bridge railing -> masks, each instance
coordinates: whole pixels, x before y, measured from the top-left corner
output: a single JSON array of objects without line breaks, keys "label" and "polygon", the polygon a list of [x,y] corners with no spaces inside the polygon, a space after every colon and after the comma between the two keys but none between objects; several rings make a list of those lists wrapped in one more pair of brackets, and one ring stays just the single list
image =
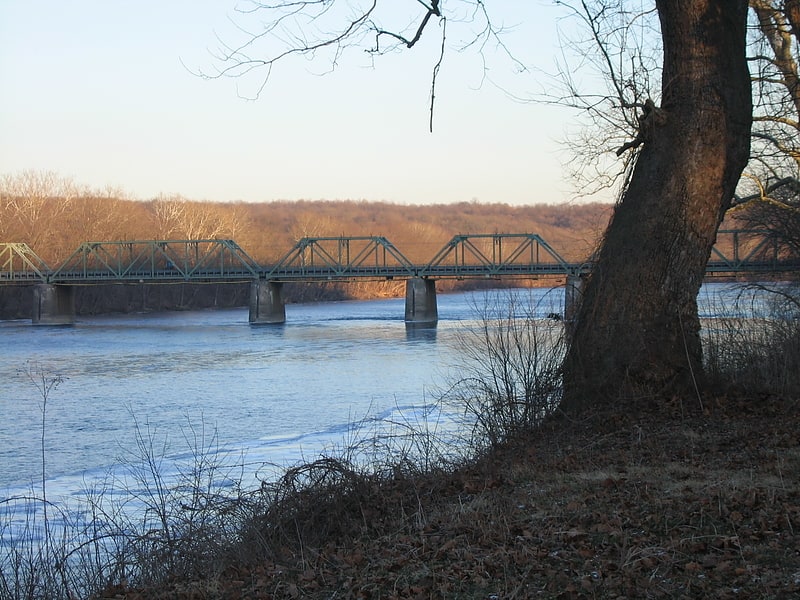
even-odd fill
[{"label": "bridge railing", "polygon": [[258,277],[259,265],[232,240],[140,240],[119,242],[84,242],[46,279],[51,283],[64,283],[77,280],[88,281],[170,281],[253,279]]},{"label": "bridge railing", "polygon": [[766,230],[743,229],[741,230],[718,230],[716,242],[712,249],[711,254],[706,270],[713,273],[759,271],[797,269],[797,262],[783,255],[782,247],[778,238],[774,233]]}]

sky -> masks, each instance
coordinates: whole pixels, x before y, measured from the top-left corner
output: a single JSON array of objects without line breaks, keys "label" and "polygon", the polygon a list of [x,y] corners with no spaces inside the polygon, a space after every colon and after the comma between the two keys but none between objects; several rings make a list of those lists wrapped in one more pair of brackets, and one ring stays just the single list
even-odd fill
[{"label": "sky", "polygon": [[[0,0],[0,174],[13,174],[25,170],[52,171],[95,189],[118,188],[136,200],[176,194],[195,200],[260,202],[278,200],[362,200],[417,204],[471,201],[516,204],[571,202],[575,194],[563,163],[570,158],[561,143],[571,116],[565,109],[512,99],[509,94],[526,97],[542,89],[545,71],[552,72],[560,51],[557,36],[558,10],[547,0],[511,0],[495,3],[497,22],[509,28],[505,43],[529,70],[519,74],[502,55],[487,48],[485,65],[474,49],[456,50],[469,36],[469,26],[448,22],[448,48],[438,79],[433,133],[429,132],[429,100],[431,73],[441,41],[433,35],[411,50],[370,59],[363,50],[353,49],[342,56],[331,73],[325,60],[294,59],[278,65],[257,100],[251,99],[262,77],[203,79],[197,72],[213,73],[219,65],[214,56],[222,40],[233,44],[244,39],[238,26],[256,28],[258,16],[235,13],[235,0],[73,0],[67,3],[39,0]],[[418,0],[391,0],[401,20],[418,9]]]}]

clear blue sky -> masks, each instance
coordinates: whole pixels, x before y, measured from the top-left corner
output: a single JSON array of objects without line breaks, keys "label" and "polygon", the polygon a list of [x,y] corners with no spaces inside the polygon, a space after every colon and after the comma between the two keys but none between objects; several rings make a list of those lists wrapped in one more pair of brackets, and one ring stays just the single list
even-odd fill
[{"label": "clear blue sky", "polygon": [[[416,204],[464,201],[527,203],[569,201],[573,194],[561,162],[567,158],[559,143],[570,115],[566,110],[513,101],[491,84],[481,84],[482,64],[475,52],[449,52],[441,69],[433,134],[428,132],[428,99],[431,71],[439,41],[435,38],[411,51],[378,58],[371,69],[362,51],[346,55],[335,72],[320,76],[326,65],[300,60],[279,65],[258,101],[247,101],[237,94],[251,92],[254,81],[225,79],[206,82],[190,70],[213,71],[216,36],[235,41],[233,0],[77,0],[66,2],[35,0],[0,0],[0,175],[27,169],[55,171],[94,188],[118,186],[134,198],[147,199],[162,194],[179,194],[195,200],[364,199]],[[497,21],[518,27],[507,39],[510,49],[534,70],[514,77],[505,61],[489,56],[490,73],[517,95],[536,93],[543,83],[535,68],[552,71],[558,51],[556,32],[558,13],[549,1],[538,0],[486,3],[497,8]],[[458,44],[459,31],[450,23],[451,45]],[[391,0],[407,2],[413,11],[417,0]]]}]

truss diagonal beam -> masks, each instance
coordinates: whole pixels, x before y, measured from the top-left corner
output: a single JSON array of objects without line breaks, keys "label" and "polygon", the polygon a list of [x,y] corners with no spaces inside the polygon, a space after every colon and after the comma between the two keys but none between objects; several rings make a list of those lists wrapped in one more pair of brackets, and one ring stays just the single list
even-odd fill
[{"label": "truss diagonal beam", "polygon": [[378,277],[413,276],[416,272],[414,265],[385,238],[380,236],[365,236],[361,237],[308,237],[298,240],[293,248],[265,273],[266,279],[302,279],[307,277],[340,279],[354,277]]},{"label": "truss diagonal beam", "polygon": [[44,261],[25,243],[0,243],[0,278],[9,281],[26,281],[37,280],[46,281],[50,269]]},{"label": "truss diagonal beam", "polygon": [[771,232],[763,230],[720,230],[717,234],[717,242],[712,248],[709,266],[718,269],[723,265],[734,271],[744,271],[758,266],[771,265],[778,266],[780,259],[780,250],[778,241]]},{"label": "truss diagonal beam", "polygon": [[238,279],[254,279],[258,277],[259,265],[232,240],[145,240],[118,242],[86,242],[80,245],[49,278],[52,283],[78,280],[105,281],[176,281]]},{"label": "truss diagonal beam", "polygon": [[457,277],[474,276],[481,273],[487,276],[496,276],[520,274],[555,273],[570,274],[577,268],[569,263],[544,240],[538,234],[476,234],[476,235],[455,235],[434,257],[422,270],[422,275],[432,277],[453,276]]}]

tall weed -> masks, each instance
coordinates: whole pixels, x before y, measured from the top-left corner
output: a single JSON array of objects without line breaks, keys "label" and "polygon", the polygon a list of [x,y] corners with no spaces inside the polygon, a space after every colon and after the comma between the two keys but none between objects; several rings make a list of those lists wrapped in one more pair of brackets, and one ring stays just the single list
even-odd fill
[{"label": "tall weed", "polygon": [[105,480],[92,482],[82,494],[54,503],[47,499],[46,487],[26,495],[0,499],[0,600],[70,600],[94,595],[111,585],[148,584],[176,577],[208,576],[218,572],[230,547],[234,544],[243,519],[239,514],[248,502],[240,487],[242,467],[218,447],[216,433],[207,434],[204,426],[191,423],[182,431],[185,450],[174,463],[178,466],[167,468],[166,458],[176,456],[167,438],[148,426],[141,427],[136,421],[136,447],[125,459],[123,467]]},{"label": "tall weed", "polygon": [[[136,433],[136,446],[120,459],[121,466],[101,482],[92,482],[80,499],[73,498],[70,506],[48,503],[48,511],[42,510],[44,492],[0,500],[0,600],[70,600],[74,598],[120,596],[131,586],[155,586],[170,580],[212,579],[229,564],[246,564],[261,557],[273,556],[288,546],[301,548],[330,532],[357,529],[369,515],[381,515],[381,507],[399,492],[388,491],[396,481],[410,481],[447,466],[452,451],[437,441],[436,423],[413,411],[391,423],[366,418],[355,426],[343,444],[324,451],[319,457],[287,469],[262,465],[245,465],[244,458],[231,455],[218,445],[216,433],[189,420],[177,449],[166,436],[131,415]],[[261,483],[245,474],[255,467],[270,473]],[[411,497],[410,507],[418,503]]]}]

